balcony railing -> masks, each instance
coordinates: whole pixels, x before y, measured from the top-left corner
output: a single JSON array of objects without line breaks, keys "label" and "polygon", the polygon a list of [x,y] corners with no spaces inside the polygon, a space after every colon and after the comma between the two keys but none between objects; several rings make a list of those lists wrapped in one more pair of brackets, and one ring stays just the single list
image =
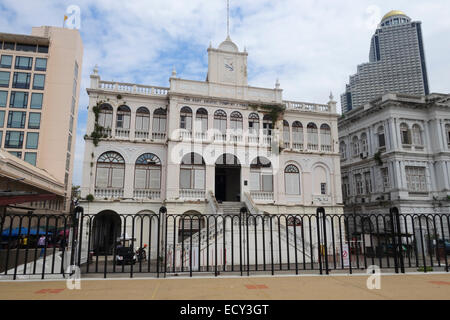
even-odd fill
[{"label": "balcony railing", "polygon": [[115,132],[115,137],[118,138],[129,138],[130,134],[130,130],[128,129],[116,129]]},{"label": "balcony railing", "polygon": [[332,152],[332,148],[331,145],[321,145],[321,150],[324,152]]},{"label": "balcony railing", "polygon": [[101,130],[101,135],[104,137],[110,137],[108,138],[112,137],[112,130],[109,128],[105,128]]},{"label": "balcony railing", "polygon": [[192,138],[192,132],[185,130],[187,131],[180,131],[180,139],[183,140],[191,140]]},{"label": "balcony railing", "polygon": [[304,146],[303,143],[301,143],[293,142],[293,149],[296,150],[303,150]]},{"label": "balcony railing", "polygon": [[323,104],[318,104],[302,102],[288,101],[284,101],[285,104],[287,109],[296,110],[308,111],[315,112],[330,112],[330,108],[329,105]]},{"label": "balcony railing", "polygon": [[257,191],[251,191],[251,193],[250,194],[252,199],[256,201],[273,201],[274,199],[274,194],[273,192]]},{"label": "balcony railing", "polygon": [[162,132],[153,132],[152,135],[152,139],[155,140],[160,140],[162,141],[166,139],[166,133]]},{"label": "balcony railing", "polygon": [[99,81],[98,88],[103,90],[108,91],[124,92],[134,94],[150,95],[157,96],[165,96],[168,94],[169,88],[161,87],[150,86],[140,85],[125,83],[121,83],[109,81]]},{"label": "balcony railing", "polygon": [[262,145],[264,146],[268,146],[270,147],[272,143],[272,136],[269,136],[263,135],[262,140]]},{"label": "balcony railing", "polygon": [[286,149],[290,149],[291,145],[290,147],[290,141],[285,141],[284,144],[284,148]]},{"label": "balcony railing", "polygon": [[308,143],[308,150],[316,151],[319,150],[319,145],[317,144]]},{"label": "balcony railing", "polygon": [[205,190],[187,189],[180,189],[180,197],[181,199],[192,200],[203,200],[206,198],[206,194]]},{"label": "balcony railing", "polygon": [[161,197],[161,191],[159,190],[151,190],[137,189],[135,190],[134,191],[134,198],[139,199],[160,199]]},{"label": "balcony railing", "polygon": [[216,134],[214,135],[214,139],[215,141],[219,141],[223,142],[227,141],[227,135],[225,134]]},{"label": "balcony railing", "polygon": [[95,188],[94,197],[97,198],[101,199],[108,198],[108,199],[115,198],[123,198],[124,194],[124,190],[120,188],[116,189],[108,188]]},{"label": "balcony railing", "polygon": [[258,135],[257,135],[252,134],[247,137],[247,139],[249,144],[259,144],[259,142],[260,140]]},{"label": "balcony railing", "polygon": [[140,139],[148,139],[149,137],[149,132],[147,131],[140,131],[136,130],[135,133],[135,138]]},{"label": "balcony railing", "polygon": [[208,137],[207,133],[203,132],[196,132],[195,135],[195,139],[197,140],[204,141],[208,139]]}]

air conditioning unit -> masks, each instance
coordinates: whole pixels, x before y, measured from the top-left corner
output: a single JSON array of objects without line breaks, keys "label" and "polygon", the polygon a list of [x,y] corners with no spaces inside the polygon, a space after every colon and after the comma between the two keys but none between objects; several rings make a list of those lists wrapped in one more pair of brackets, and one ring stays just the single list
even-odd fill
[{"label": "air conditioning unit", "polygon": [[366,159],[368,156],[368,152],[364,152],[360,154],[360,158],[362,159]]}]

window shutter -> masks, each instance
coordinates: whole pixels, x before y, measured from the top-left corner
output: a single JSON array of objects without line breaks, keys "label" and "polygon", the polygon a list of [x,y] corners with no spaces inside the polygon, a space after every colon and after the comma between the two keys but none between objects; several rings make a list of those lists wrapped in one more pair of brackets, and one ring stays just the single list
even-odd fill
[{"label": "window shutter", "polygon": [[191,170],[189,169],[181,169],[180,172],[180,188],[183,189],[191,189],[190,181],[191,179]]},{"label": "window shutter", "polygon": [[129,129],[130,127],[130,115],[124,115],[123,122],[123,128],[125,129]]},{"label": "window shutter", "polygon": [[136,130],[143,130],[143,117],[141,116],[137,116],[136,119]]},{"label": "window shutter", "polygon": [[149,130],[149,128],[150,118],[146,116],[147,117],[142,117],[142,123],[141,127],[143,131],[148,132]]},{"label": "window shutter", "polygon": [[112,113],[108,113],[106,114],[105,115],[105,120],[104,127],[107,128],[112,128],[112,115],[113,117]]},{"label": "window shutter", "polygon": [[298,195],[300,194],[299,181],[299,174],[295,173],[287,173],[285,174],[286,182],[286,193],[290,195]]},{"label": "window shutter", "polygon": [[97,167],[96,182],[96,187],[100,188],[104,188],[108,187],[108,178],[109,168],[107,168]]},{"label": "window shutter", "polygon": [[153,189],[159,189],[160,187],[160,181],[161,171],[159,170],[150,170],[150,188]]},{"label": "window shutter", "polygon": [[259,172],[251,172],[250,177],[250,186],[252,191],[260,191],[260,182],[259,178],[260,176]]},{"label": "window shutter", "polygon": [[273,177],[272,175],[264,174],[262,175],[263,187],[263,191],[268,192],[272,192],[273,190]]},{"label": "window shutter", "polygon": [[123,188],[124,180],[124,172],[125,172],[124,168],[112,168],[112,187],[115,188]]},{"label": "window shutter", "polygon": [[203,190],[205,187],[205,170],[201,169],[196,169],[195,172],[195,176],[194,189]]},{"label": "window shutter", "polygon": [[135,172],[135,188],[138,189],[146,189],[146,170],[144,169],[136,169]]}]

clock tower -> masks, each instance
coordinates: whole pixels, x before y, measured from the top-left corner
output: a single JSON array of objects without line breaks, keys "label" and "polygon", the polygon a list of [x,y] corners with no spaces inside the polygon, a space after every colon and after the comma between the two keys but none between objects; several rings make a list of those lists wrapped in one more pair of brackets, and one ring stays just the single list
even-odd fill
[{"label": "clock tower", "polygon": [[208,82],[234,85],[239,86],[248,86],[247,67],[247,62],[248,52],[239,52],[237,45],[233,42],[229,36],[228,36],[226,40],[220,44],[217,49],[210,47],[208,50],[208,75],[207,80]]}]

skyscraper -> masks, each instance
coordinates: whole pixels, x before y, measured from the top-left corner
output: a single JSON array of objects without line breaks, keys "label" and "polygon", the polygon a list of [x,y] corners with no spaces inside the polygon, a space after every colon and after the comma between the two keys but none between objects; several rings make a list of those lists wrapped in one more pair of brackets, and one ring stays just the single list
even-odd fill
[{"label": "skyscraper", "polygon": [[429,95],[429,87],[421,26],[421,22],[413,21],[404,13],[400,11],[391,11],[384,16],[375,33],[372,37],[368,63],[360,64],[355,75],[350,76],[350,83],[346,85],[346,92],[341,95],[341,105],[344,113],[361,106],[382,95],[389,92],[422,95]]},{"label": "skyscraper", "polygon": [[0,33],[0,146],[8,152],[33,165],[46,171],[59,182],[64,184],[66,192],[66,199],[70,199],[75,143],[76,127],[83,52],[83,46],[80,33],[76,30],[45,26],[33,28],[30,35]]}]

